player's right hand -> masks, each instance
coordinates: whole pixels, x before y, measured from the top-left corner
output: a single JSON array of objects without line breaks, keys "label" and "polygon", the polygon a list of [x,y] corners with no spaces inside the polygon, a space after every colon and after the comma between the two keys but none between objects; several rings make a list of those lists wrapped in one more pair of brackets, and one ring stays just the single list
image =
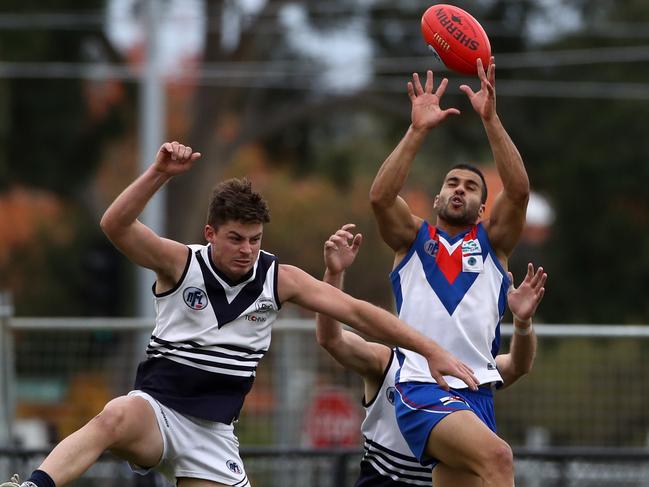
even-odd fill
[{"label": "player's right hand", "polygon": [[449,81],[445,77],[437,88],[433,94],[433,74],[431,70],[427,70],[426,85],[422,88],[418,73],[413,73],[413,78],[412,82],[408,82],[407,88],[408,94],[412,104],[411,117],[412,127],[415,129],[424,129],[428,130],[438,125],[450,115],[459,115],[460,111],[455,108],[441,109],[440,102]]},{"label": "player's right hand", "polygon": [[448,384],[444,378],[445,375],[455,377],[461,380],[472,390],[477,390],[480,383],[474,374],[473,370],[461,361],[434,342],[432,342],[431,351],[426,357],[431,374],[439,386],[446,390],[450,390]]},{"label": "player's right hand", "polygon": [[197,152],[193,152],[192,148],[179,143],[176,141],[164,143],[160,148],[156,156],[153,167],[157,171],[163,173],[169,176],[173,176],[188,171],[193,165],[193,163],[201,157],[201,153]]}]

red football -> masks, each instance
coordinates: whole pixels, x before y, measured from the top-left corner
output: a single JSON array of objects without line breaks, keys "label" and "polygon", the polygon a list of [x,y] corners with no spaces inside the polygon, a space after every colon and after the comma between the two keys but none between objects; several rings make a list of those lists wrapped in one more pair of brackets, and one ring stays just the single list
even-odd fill
[{"label": "red football", "polygon": [[487,35],[482,27],[475,18],[465,11],[452,5],[444,4],[430,6],[424,13],[421,22],[421,26],[423,37],[447,68],[460,73],[473,75],[477,74],[476,62],[479,57],[481,60],[486,71],[491,54],[491,46]]}]

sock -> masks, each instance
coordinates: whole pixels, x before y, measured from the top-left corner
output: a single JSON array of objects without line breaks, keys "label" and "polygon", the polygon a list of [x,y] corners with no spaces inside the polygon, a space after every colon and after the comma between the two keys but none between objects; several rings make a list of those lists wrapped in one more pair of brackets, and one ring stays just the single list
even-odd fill
[{"label": "sock", "polygon": [[32,485],[36,487],[56,487],[55,483],[49,475],[45,472],[37,469],[31,475],[21,486],[21,487],[25,486],[26,483],[28,487]]}]

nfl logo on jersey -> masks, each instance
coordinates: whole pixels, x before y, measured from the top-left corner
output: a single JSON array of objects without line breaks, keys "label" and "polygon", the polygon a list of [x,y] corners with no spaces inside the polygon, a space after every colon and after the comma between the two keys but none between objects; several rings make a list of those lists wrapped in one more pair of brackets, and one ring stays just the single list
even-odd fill
[{"label": "nfl logo on jersey", "polygon": [[203,290],[195,287],[189,287],[183,290],[183,298],[188,307],[195,310],[201,310],[206,307],[208,302],[206,294]]},{"label": "nfl logo on jersey", "polygon": [[429,255],[434,258],[436,257],[438,249],[438,243],[436,240],[430,239],[424,243],[423,250]]}]

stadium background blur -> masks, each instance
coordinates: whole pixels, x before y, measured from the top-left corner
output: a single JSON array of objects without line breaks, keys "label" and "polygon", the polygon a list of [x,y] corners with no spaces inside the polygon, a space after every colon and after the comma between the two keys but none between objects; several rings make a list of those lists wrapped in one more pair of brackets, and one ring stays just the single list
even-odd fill
[{"label": "stadium background blur", "polygon": [[[272,221],[265,229],[264,248],[318,276],[322,274],[322,242],[342,223],[354,221],[365,235],[364,250],[345,281],[349,293],[393,310],[388,278],[392,256],[377,234],[367,195],[375,171],[409,124],[409,105],[404,85],[412,72],[430,69],[451,79],[443,105],[459,107],[463,113],[432,134],[415,164],[404,195],[421,216],[429,216],[431,199],[449,165],[469,161],[486,169],[492,195],[498,192],[488,146],[479,120],[457,87],[473,80],[459,77],[437,64],[420,37],[419,18],[431,1],[331,0],[325,2],[254,0],[4,0],[0,5],[0,289],[5,290],[0,307],[1,341],[0,473],[32,471],[40,453],[93,416],[110,397],[127,392],[151,328],[150,274],[138,272],[101,235],[97,222],[109,202],[151,161],[162,140],[182,140],[203,153],[202,162],[190,173],[172,181],[143,218],[158,231],[183,242],[200,242],[209,189],[221,178],[247,175],[270,202]],[[646,485],[649,477],[649,375],[646,327],[649,320],[648,279],[649,273],[649,136],[649,4],[643,0],[478,0],[453,2],[479,19],[489,34],[497,66],[498,112],[525,159],[533,191],[525,234],[510,263],[515,276],[522,276],[528,260],[544,266],[552,277],[536,322],[562,324],[543,328],[535,371],[514,388],[496,396],[500,434],[516,448],[519,485]],[[317,350],[311,316],[286,308],[238,426],[246,465],[256,486],[337,485],[353,476],[358,460],[359,381]],[[149,484],[160,479],[135,479],[106,459],[107,467],[90,472],[78,485]]]}]

